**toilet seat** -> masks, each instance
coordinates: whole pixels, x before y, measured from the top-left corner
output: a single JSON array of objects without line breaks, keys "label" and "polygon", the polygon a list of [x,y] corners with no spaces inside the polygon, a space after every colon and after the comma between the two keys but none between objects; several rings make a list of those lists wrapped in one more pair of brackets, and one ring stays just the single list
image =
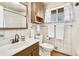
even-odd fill
[{"label": "toilet seat", "polygon": [[46,43],[41,43],[40,46],[44,49],[48,51],[52,51],[54,48],[54,46],[50,44]]}]

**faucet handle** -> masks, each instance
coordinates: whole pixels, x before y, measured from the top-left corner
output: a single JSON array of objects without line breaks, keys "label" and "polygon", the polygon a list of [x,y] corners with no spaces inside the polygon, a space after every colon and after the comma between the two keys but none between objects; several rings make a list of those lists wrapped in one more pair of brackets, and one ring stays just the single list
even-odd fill
[{"label": "faucet handle", "polygon": [[25,36],[21,36],[21,40],[24,41],[25,41]]}]

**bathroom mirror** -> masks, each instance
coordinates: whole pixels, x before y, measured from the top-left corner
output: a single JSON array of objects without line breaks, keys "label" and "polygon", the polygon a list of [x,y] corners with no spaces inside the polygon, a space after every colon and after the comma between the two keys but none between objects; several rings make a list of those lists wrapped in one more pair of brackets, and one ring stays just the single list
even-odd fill
[{"label": "bathroom mirror", "polygon": [[28,13],[27,15],[28,11],[28,6],[26,2],[0,2],[0,28],[7,29],[27,29],[27,17]]}]

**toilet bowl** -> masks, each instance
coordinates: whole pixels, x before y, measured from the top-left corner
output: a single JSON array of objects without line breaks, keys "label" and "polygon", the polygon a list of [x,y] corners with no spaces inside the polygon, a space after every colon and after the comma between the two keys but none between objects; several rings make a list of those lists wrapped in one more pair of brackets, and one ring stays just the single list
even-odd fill
[{"label": "toilet bowl", "polygon": [[45,49],[47,51],[52,51],[54,48],[54,46],[50,44],[46,43],[41,43],[40,46],[41,47]]},{"label": "toilet bowl", "polygon": [[39,44],[40,46],[40,51],[39,55],[42,56],[50,56],[51,55],[51,51],[55,50],[54,49],[54,46],[48,43],[43,43]]}]

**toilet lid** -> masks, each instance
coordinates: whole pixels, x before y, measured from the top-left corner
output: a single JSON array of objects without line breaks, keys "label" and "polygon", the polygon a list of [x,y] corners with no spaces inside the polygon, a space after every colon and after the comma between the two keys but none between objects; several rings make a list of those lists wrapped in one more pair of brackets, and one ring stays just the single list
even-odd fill
[{"label": "toilet lid", "polygon": [[55,47],[52,45],[47,43],[44,43],[40,44],[40,46],[48,49],[53,49]]}]

